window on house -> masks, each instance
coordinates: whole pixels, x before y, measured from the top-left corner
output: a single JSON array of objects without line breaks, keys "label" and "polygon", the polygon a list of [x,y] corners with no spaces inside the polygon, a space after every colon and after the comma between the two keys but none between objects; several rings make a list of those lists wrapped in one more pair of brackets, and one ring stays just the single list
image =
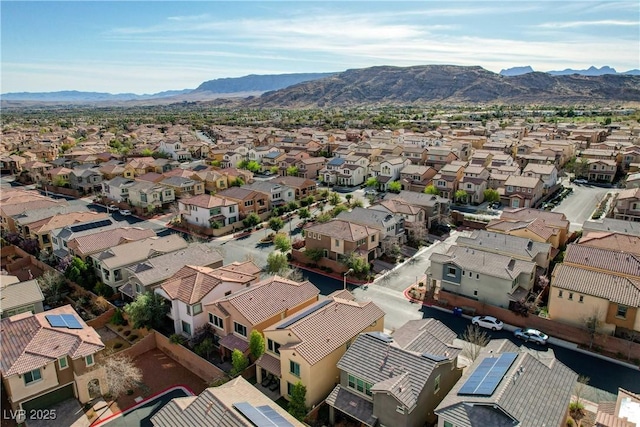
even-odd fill
[{"label": "window on house", "polygon": [[440,389],[440,375],[437,375],[434,381],[434,393],[437,393]]},{"label": "window on house", "polygon": [[562,298],[563,296],[563,292],[564,291],[560,290],[558,292],[558,298]]},{"label": "window on house", "polygon": [[453,267],[447,267],[447,275],[450,276],[455,276],[456,274],[456,269]]},{"label": "window on house", "polygon": [[480,274],[476,273],[476,280],[479,280],[479,275]]},{"label": "window on house", "polygon": [[568,298],[568,300],[571,300],[572,302],[573,298],[573,293],[569,293]]},{"label": "window on house", "polygon": [[216,327],[220,329],[223,329],[223,319],[217,316],[210,313],[209,314],[209,322]]},{"label": "window on house", "polygon": [[618,305],[616,316],[616,317],[625,318],[626,320],[627,311],[628,307],[623,305]]},{"label": "window on house", "polygon": [[184,321],[182,321],[181,324],[182,328],[182,332],[183,332],[188,335],[191,335],[191,325],[188,323]]},{"label": "window on house", "polygon": [[190,316],[191,314],[191,307],[190,305],[186,305],[186,314]]},{"label": "window on house", "polygon": [[584,297],[585,296],[581,295],[579,297],[579,302],[582,303],[584,302]]},{"label": "window on house", "polygon": [[375,235],[372,235],[371,238],[371,242],[375,242]]},{"label": "window on house", "polygon": [[231,213],[235,213],[235,206],[230,206],[229,208],[229,212]]},{"label": "window on house", "polygon": [[336,239],[335,238],[335,243],[333,244],[337,247],[340,246],[340,241]]},{"label": "window on house", "polygon": [[202,304],[200,303],[193,305],[193,310],[192,308],[193,315],[197,315],[201,313],[202,313]]},{"label": "window on house", "polygon": [[234,331],[238,334],[242,336],[247,337],[247,330],[245,326],[240,324],[236,322],[234,322]]},{"label": "window on house", "polygon": [[290,373],[297,377],[300,377],[300,366],[297,362],[291,361],[290,362]]},{"label": "window on house", "polygon": [[65,369],[68,367],[68,361],[66,356],[64,356],[58,359],[58,365],[60,370]]},{"label": "window on house", "polygon": [[89,355],[85,357],[86,366],[89,367],[93,365],[94,363],[94,359],[93,355]]},{"label": "window on house", "polygon": [[288,382],[287,383],[287,393],[290,397],[292,394],[292,390],[293,392],[294,385]]},{"label": "window on house", "polygon": [[444,422],[443,427],[454,427],[454,426],[451,422],[445,421]]},{"label": "window on house", "polygon": [[403,414],[405,413],[404,410],[404,406],[400,405],[399,404],[396,408],[396,412]]},{"label": "window on house", "polygon": [[142,293],[142,289],[140,284],[136,283],[135,287],[136,291],[136,293]]},{"label": "window on house", "polygon": [[40,369],[36,369],[31,371],[24,374],[23,377],[25,385],[29,385],[30,384],[41,380],[42,378]]},{"label": "window on house", "polygon": [[280,354],[279,349],[281,345],[278,343],[270,339],[268,339],[267,342],[267,346],[269,351],[274,353],[276,354]]}]

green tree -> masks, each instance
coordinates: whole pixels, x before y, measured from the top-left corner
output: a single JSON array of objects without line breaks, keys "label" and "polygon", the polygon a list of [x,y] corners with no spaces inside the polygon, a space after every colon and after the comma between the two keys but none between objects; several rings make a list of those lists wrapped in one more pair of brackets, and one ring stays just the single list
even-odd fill
[{"label": "green tree", "polygon": [[355,255],[352,251],[349,255],[344,258],[342,262],[348,267],[353,270],[354,274],[360,276],[365,275],[369,272],[370,268],[369,263],[365,259]]},{"label": "green tree", "polygon": [[286,204],[288,212],[289,211],[293,211],[299,208],[300,207],[298,203],[295,201],[291,201]]},{"label": "green tree", "polygon": [[253,227],[260,223],[261,221],[260,217],[256,214],[257,213],[252,212],[243,220],[243,224],[245,228],[248,228]]},{"label": "green tree", "polygon": [[215,347],[212,339],[210,338],[205,338],[202,342],[196,345],[194,349],[196,353],[202,357],[209,359],[210,357],[211,352],[213,351]]},{"label": "green tree", "polygon": [[250,171],[254,173],[258,172],[261,168],[259,163],[257,161],[253,160],[252,160],[247,163],[245,168]]},{"label": "green tree", "polygon": [[486,202],[492,203],[497,202],[500,200],[500,196],[497,190],[490,188],[483,190],[483,195]]},{"label": "green tree", "polygon": [[277,217],[274,217],[269,220],[268,224],[270,229],[271,229],[276,233],[281,230],[284,226],[284,222],[281,218]]},{"label": "green tree", "polygon": [[298,211],[298,213],[299,217],[304,220],[310,218],[311,214],[308,208],[304,207]]},{"label": "green tree", "polygon": [[231,376],[236,376],[242,373],[248,366],[249,362],[246,356],[238,349],[234,349],[232,353],[232,365],[233,367],[231,371]]},{"label": "green tree", "polygon": [[328,222],[333,218],[329,212],[326,212],[321,214],[316,217],[316,222],[320,223],[324,223]]},{"label": "green tree", "polygon": [[64,187],[67,183],[68,185],[68,180],[61,176],[55,176],[53,179],[52,184],[55,186],[60,187]]},{"label": "green tree", "polygon": [[244,169],[246,170],[248,166],[249,162],[248,160],[244,159],[239,162],[238,161],[237,167],[240,169]]},{"label": "green tree", "polygon": [[366,187],[374,188],[378,188],[379,183],[376,177],[371,177],[367,179],[366,184],[365,182]]},{"label": "green tree", "polygon": [[465,190],[460,189],[455,192],[454,196],[457,201],[462,203],[466,203],[468,195]]},{"label": "green tree", "polygon": [[221,161],[219,160],[214,160],[211,162],[211,166],[216,167],[220,167],[221,165]]},{"label": "green tree", "polygon": [[250,339],[249,344],[250,353],[255,360],[259,358],[264,352],[265,345],[265,341],[263,336],[257,329],[253,329],[250,335]]},{"label": "green tree", "polygon": [[348,205],[349,203],[349,206],[353,197],[353,195],[352,194],[347,194],[345,197]]},{"label": "green tree", "polygon": [[305,252],[306,257],[313,261],[313,262],[317,262],[322,258],[324,257],[324,250],[320,248],[309,248],[305,250],[304,254]]},{"label": "green tree", "polygon": [[299,172],[299,168],[295,166],[289,166],[286,170],[287,175],[290,176],[297,176],[298,172]]},{"label": "green tree", "polygon": [[271,252],[267,257],[267,261],[266,272],[276,274],[281,274],[285,272],[288,268],[288,261],[286,255],[282,253],[275,252]]},{"label": "green tree", "polygon": [[166,300],[158,294],[153,292],[147,292],[137,296],[136,300],[124,306],[124,311],[128,316],[134,328],[140,328],[145,327],[148,329],[157,329],[163,324],[170,307]]},{"label": "green tree", "polygon": [[352,204],[352,206],[353,208],[358,207],[362,208],[364,207],[364,203],[363,200],[359,199],[356,199]]},{"label": "green tree", "polygon": [[91,290],[95,286],[97,279],[94,269],[78,257],[74,257],[64,273],[65,277],[86,289]]},{"label": "green tree", "polygon": [[245,184],[244,183],[243,179],[240,177],[236,177],[238,178],[234,178],[229,181],[229,185],[232,187],[240,187]]},{"label": "green tree", "polygon": [[277,174],[279,171],[279,167],[277,166],[274,166],[270,167],[269,171],[273,174]]},{"label": "green tree", "polygon": [[329,202],[332,206],[336,206],[341,203],[341,199],[338,193],[334,192],[331,192],[329,196]]},{"label": "green tree", "polygon": [[291,394],[291,398],[288,404],[288,412],[297,419],[301,421],[305,418],[307,412],[306,403],[306,387],[299,380],[292,388]]},{"label": "green tree", "polygon": [[440,193],[438,189],[433,185],[429,185],[425,187],[424,192],[424,193],[434,195],[439,195]]},{"label": "green tree", "polygon": [[153,155],[154,151],[148,148],[144,148],[146,149],[141,150],[140,154],[145,157],[151,157]]},{"label": "green tree", "polygon": [[276,234],[276,235],[274,239],[274,247],[284,253],[290,250],[292,246],[290,241],[288,237],[284,234],[280,233]]},{"label": "green tree", "polygon": [[402,191],[402,186],[400,182],[396,181],[389,183],[388,187],[388,191],[389,191],[393,193],[400,193],[401,189]]},{"label": "green tree", "polygon": [[331,216],[334,218],[338,216],[341,212],[348,211],[348,209],[346,206],[342,205],[337,205],[331,212]]}]

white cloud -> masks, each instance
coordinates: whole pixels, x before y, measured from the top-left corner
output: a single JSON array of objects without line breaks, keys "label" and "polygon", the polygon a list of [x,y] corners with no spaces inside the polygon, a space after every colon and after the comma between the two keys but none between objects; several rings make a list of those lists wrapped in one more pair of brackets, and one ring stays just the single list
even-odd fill
[{"label": "white cloud", "polygon": [[637,27],[640,26],[640,21],[611,20],[598,20],[594,21],[577,21],[555,22],[548,22],[539,24],[532,26],[538,28],[561,29],[582,27],[603,26],[620,26],[624,27],[633,26]]}]

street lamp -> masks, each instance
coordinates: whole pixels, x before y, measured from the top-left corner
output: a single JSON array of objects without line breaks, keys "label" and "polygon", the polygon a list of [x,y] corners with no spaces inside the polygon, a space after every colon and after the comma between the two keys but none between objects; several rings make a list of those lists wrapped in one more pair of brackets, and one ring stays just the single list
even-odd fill
[{"label": "street lamp", "polygon": [[354,270],[352,269],[348,269],[343,275],[344,288],[342,289],[346,290],[347,288],[346,283],[346,279],[347,275],[354,272]]}]

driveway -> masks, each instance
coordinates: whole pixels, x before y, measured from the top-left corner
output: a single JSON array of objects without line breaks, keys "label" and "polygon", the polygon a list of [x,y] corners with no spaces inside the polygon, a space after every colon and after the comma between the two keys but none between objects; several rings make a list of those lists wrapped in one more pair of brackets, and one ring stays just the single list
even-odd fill
[{"label": "driveway", "polygon": [[582,229],[584,222],[589,219],[599,203],[605,196],[607,192],[615,192],[620,191],[617,189],[603,188],[587,185],[583,185],[569,184],[567,180],[562,184],[575,190],[568,196],[555,208],[551,211],[556,212],[564,213],[570,223],[570,231]]},{"label": "driveway", "polygon": [[55,419],[39,420],[30,420],[25,423],[29,427],[49,427],[54,426],[85,427],[89,427],[90,423],[83,410],[79,401],[75,399],[68,399],[42,412],[47,413],[53,416],[55,413]]}]

